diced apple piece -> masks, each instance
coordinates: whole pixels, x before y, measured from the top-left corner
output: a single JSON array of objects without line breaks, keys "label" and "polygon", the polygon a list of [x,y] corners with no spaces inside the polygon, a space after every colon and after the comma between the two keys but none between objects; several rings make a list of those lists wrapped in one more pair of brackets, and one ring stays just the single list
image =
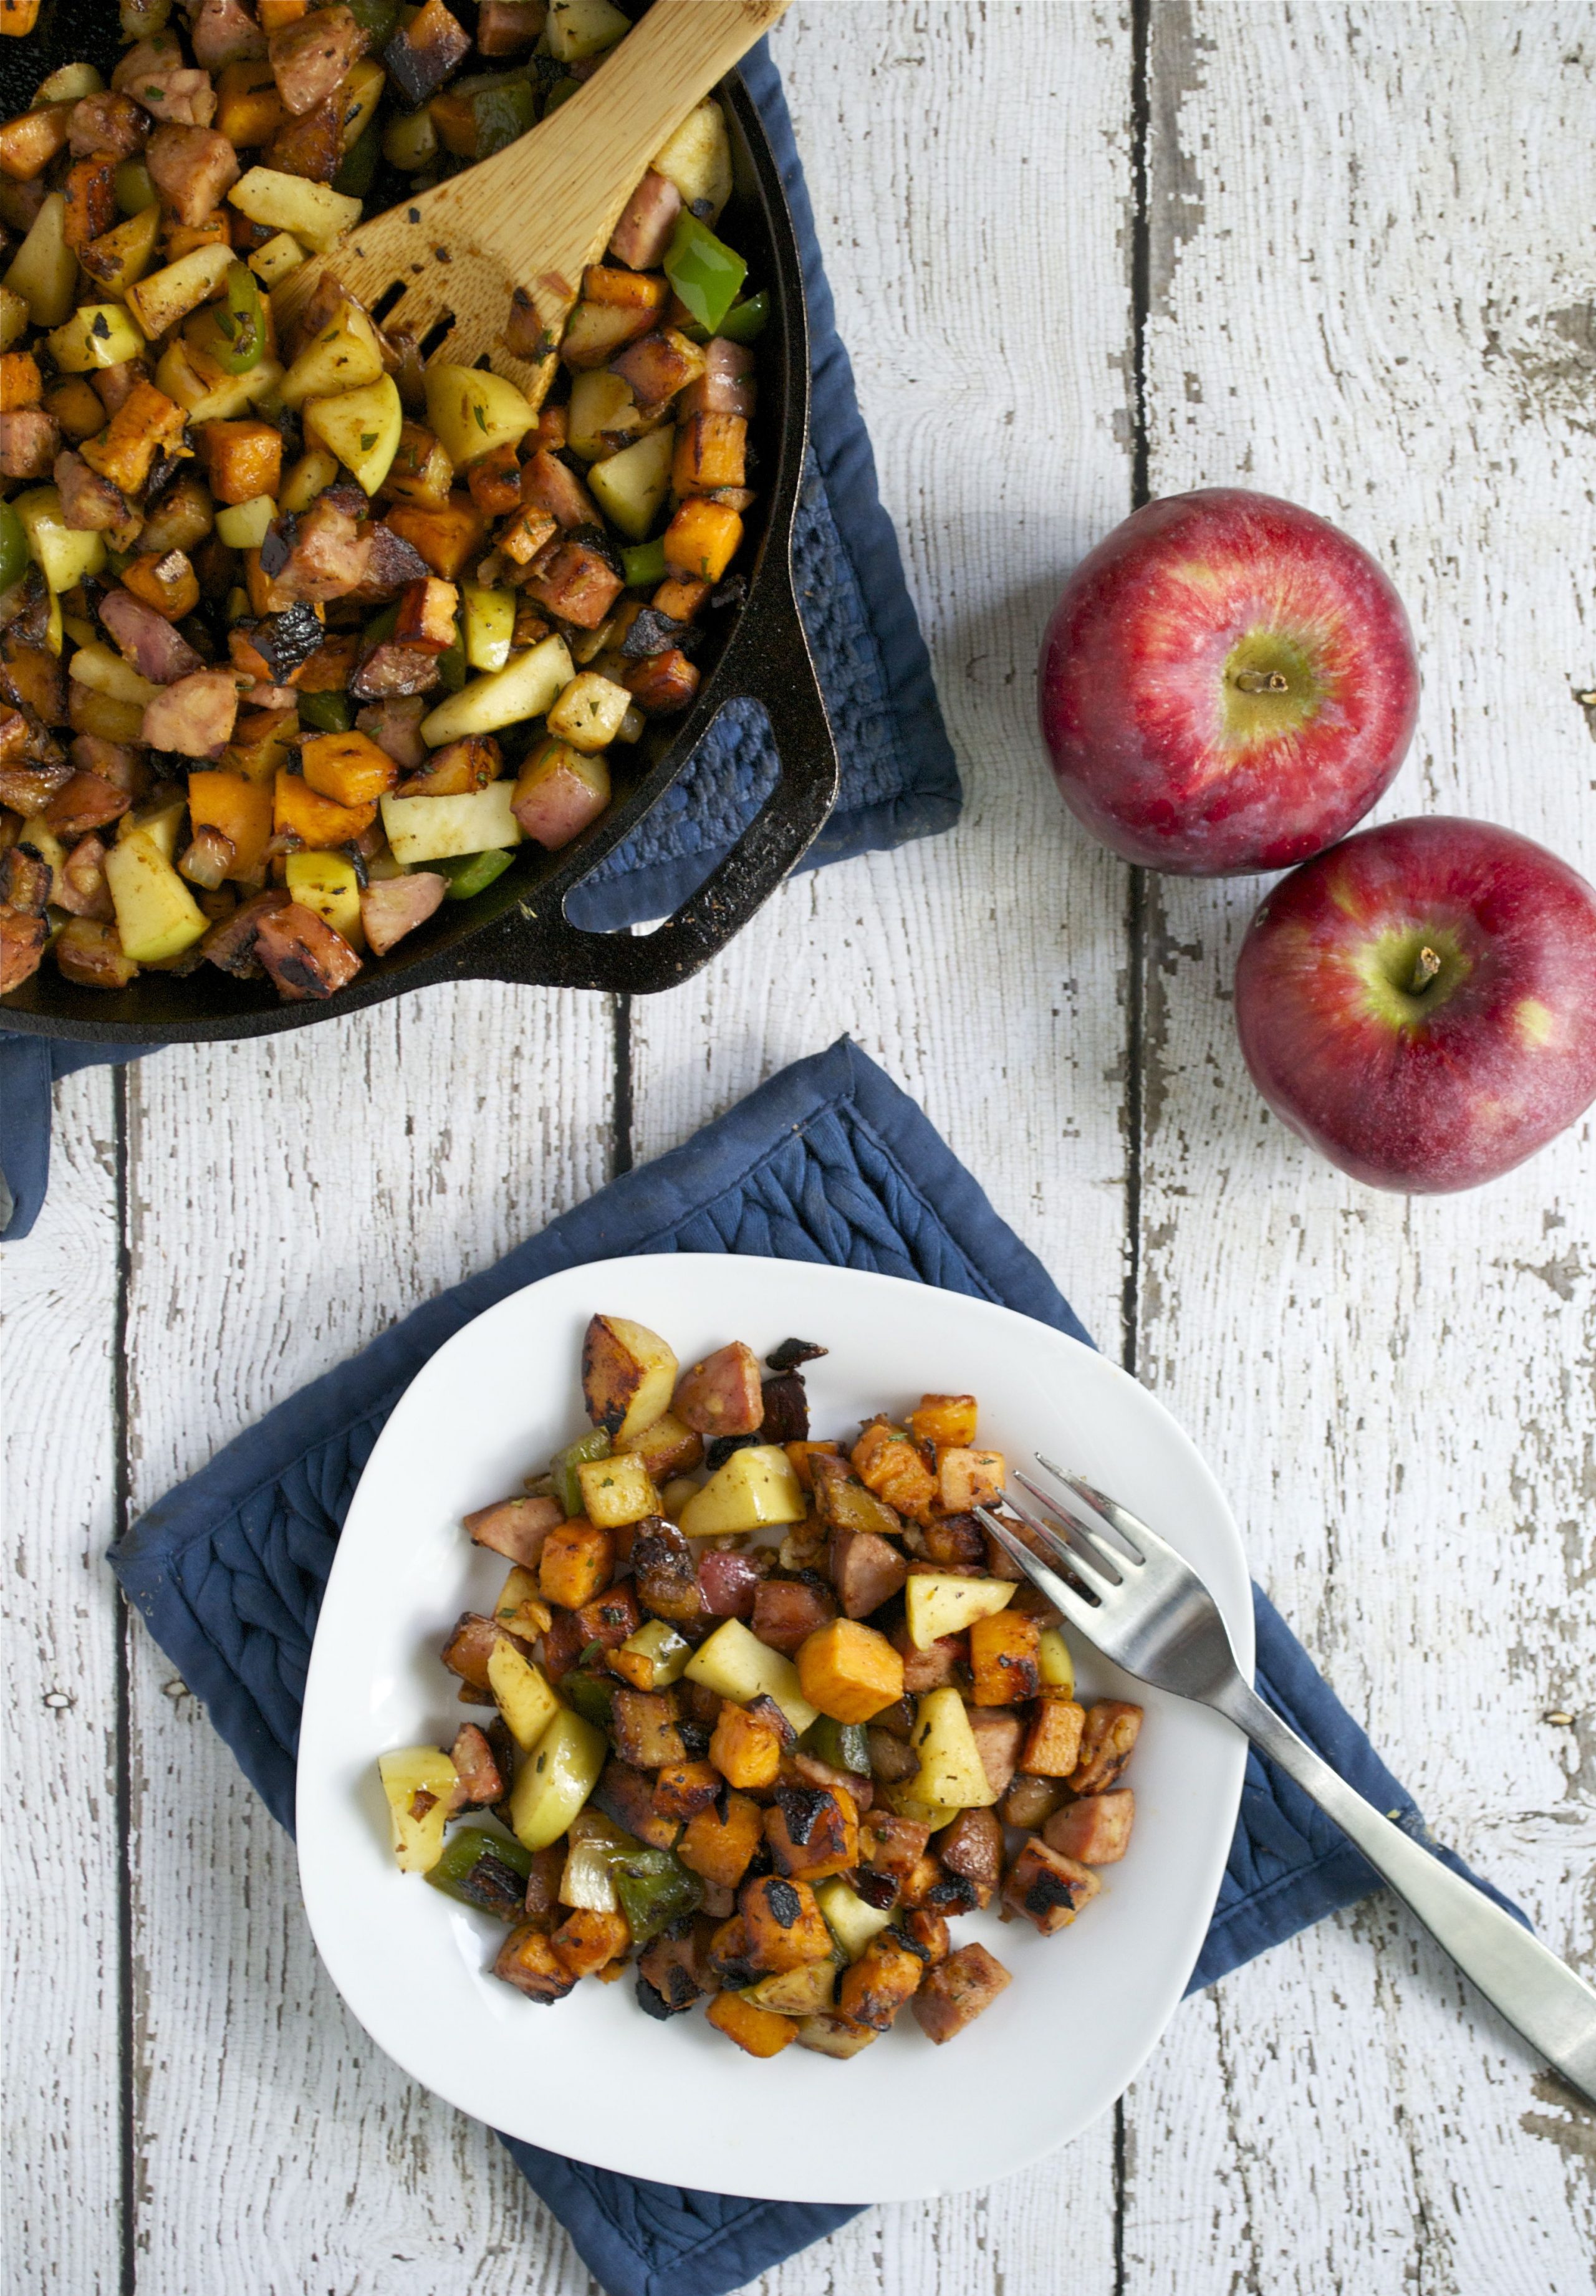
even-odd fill
[{"label": "diced apple piece", "polygon": [[629,1318],[595,1315],[588,1324],[583,1346],[582,1379],[586,1408],[594,1425],[604,1427],[616,1443],[624,1447],[633,1436],[650,1426],[667,1410],[674,1392],[678,1366],[675,1354],[658,1334]]},{"label": "diced apple piece", "polygon": [[127,308],[146,337],[153,341],[215,294],[235,257],[225,241],[195,247],[172,263],[131,284],[127,291]]},{"label": "diced apple piece", "polygon": [[405,865],[519,845],[523,834],[510,808],[514,784],[500,780],[479,791],[447,797],[399,798],[389,793],[381,800],[383,825],[396,859]]},{"label": "diced apple piece", "polygon": [[[88,576],[101,572],[107,562],[103,535],[99,531],[76,529],[67,525],[59,490],[53,485],[31,489],[13,498],[12,507],[28,538],[30,553],[51,592],[57,594],[71,589]],[[133,698],[120,693],[116,698]]]},{"label": "diced apple piece", "polygon": [[488,733],[544,714],[574,676],[574,666],[564,638],[556,634],[510,660],[503,669],[471,682],[436,708],[422,721],[422,736],[430,747],[439,747],[469,734]]},{"label": "diced apple piece", "polygon": [[586,479],[595,499],[622,532],[635,543],[648,537],[668,493],[675,434],[669,426],[648,434],[590,467]]},{"label": "diced apple piece", "polygon": [[560,62],[570,63],[600,55],[618,44],[630,29],[629,20],[609,0],[550,0],[545,28],[550,53]]},{"label": "diced apple piece", "polygon": [[539,1667],[528,1660],[507,1636],[495,1643],[488,1658],[488,1685],[513,1738],[525,1752],[536,1747],[559,1710],[559,1702]]},{"label": "diced apple piece", "polygon": [[536,415],[522,392],[511,381],[487,370],[444,362],[429,365],[425,376],[428,424],[458,471],[503,445],[514,445],[536,424]]},{"label": "diced apple piece", "polygon": [[659,1496],[643,1461],[634,1454],[613,1453],[608,1459],[578,1464],[576,1470],[588,1521],[611,1530],[635,1522],[659,1512]]},{"label": "diced apple piece", "polygon": [[601,1730],[568,1709],[561,1708],[521,1766],[510,1798],[511,1827],[525,1849],[536,1852],[557,1840],[588,1799],[602,1773],[608,1753],[608,1740]]},{"label": "diced apple piece", "polygon": [[332,851],[291,852],[285,861],[285,882],[291,899],[314,911],[357,951],[364,947],[360,880],[354,863],[347,854]]},{"label": "diced apple piece", "polygon": [[737,1450],[682,1509],[679,1526],[689,1537],[720,1536],[803,1521],[807,1513],[806,1501],[790,1463],[781,1445],[750,1445]]},{"label": "diced apple piece", "polygon": [[68,373],[82,373],[125,363],[139,357],[146,347],[145,340],[119,303],[81,305],[72,316],[48,336],[48,348],[59,371]]},{"label": "diced apple piece", "polygon": [[548,733],[582,754],[601,751],[616,739],[632,698],[627,689],[596,672],[585,669],[574,677],[547,714]]},{"label": "diced apple piece", "polygon": [[472,582],[462,585],[463,633],[466,659],[470,667],[485,672],[499,671],[507,664],[512,647],[517,599],[513,590],[487,587]]},{"label": "diced apple piece", "polygon": [[4,287],[26,303],[29,318],[36,327],[53,328],[63,323],[71,308],[78,272],[77,252],[66,240],[66,204],[62,193],[53,191],[45,198],[4,276]]},{"label": "diced apple piece", "polygon": [[804,1697],[797,1668],[791,1660],[761,1643],[741,1621],[729,1618],[700,1645],[684,1670],[687,1677],[743,1706],[760,1695],[769,1695],[800,1736],[818,1717],[818,1710]]},{"label": "diced apple piece", "polygon": [[815,1899],[837,1942],[851,1962],[859,1957],[872,1937],[889,1925],[892,1913],[870,1906],[839,1875],[819,1882],[815,1889]]},{"label": "diced apple piece", "polygon": [[323,253],[361,217],[362,204],[358,198],[338,193],[326,184],[264,167],[250,168],[226,194],[230,202],[252,222],[291,233],[300,244]]},{"label": "diced apple piece", "polygon": [[1014,1583],[923,1572],[909,1578],[904,1589],[909,1635],[915,1649],[925,1650],[940,1638],[966,1630],[975,1619],[995,1613],[1007,1606],[1016,1591]]},{"label": "diced apple piece", "polygon": [[134,963],[151,965],[177,955],[203,936],[210,922],[194,902],[187,886],[146,832],[136,831],[110,848],[103,865],[124,954]]},{"label": "diced apple piece", "polygon": [[307,343],[282,376],[279,392],[285,406],[297,410],[314,399],[331,398],[374,384],[385,375],[381,348],[372,322],[358,306],[347,300]]},{"label": "diced apple piece", "polygon": [[1055,1627],[1042,1629],[1039,1640],[1038,1660],[1042,1685],[1044,1690],[1056,1692],[1065,1698],[1073,1698],[1075,1686],[1075,1672],[1072,1657],[1061,1634]]},{"label": "diced apple piece", "polygon": [[403,1871],[426,1874],[437,1864],[442,1853],[446,1824],[459,1781],[454,1761],[436,1746],[419,1746],[381,1756],[378,1767],[389,1811],[391,1844],[398,1865]]},{"label": "diced apple piece", "polygon": [[927,1693],[920,1701],[910,1743],[921,1760],[920,1772],[907,1784],[915,1800],[952,1809],[988,1806],[997,1799],[988,1778],[962,1698],[952,1686]]},{"label": "diced apple piece", "polygon": [[346,464],[368,496],[374,495],[385,479],[397,447],[405,414],[394,379],[384,373],[376,381],[331,396],[307,399],[302,413],[307,437],[319,441]]},{"label": "diced apple piece", "polygon": [[667,140],[651,163],[653,171],[675,184],[685,208],[713,226],[732,194],[733,178],[729,138],[724,117],[713,97],[702,101]]}]

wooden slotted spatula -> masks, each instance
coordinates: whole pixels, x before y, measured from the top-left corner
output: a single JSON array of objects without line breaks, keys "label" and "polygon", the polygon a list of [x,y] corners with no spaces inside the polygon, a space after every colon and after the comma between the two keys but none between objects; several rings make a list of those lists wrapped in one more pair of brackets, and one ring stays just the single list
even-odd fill
[{"label": "wooden slotted spatula", "polygon": [[630,194],[668,136],[783,12],[790,0],[653,0],[653,4],[583,87],[542,123],[502,152],[383,213],[360,222],[325,255],[300,266],[273,299],[279,318],[294,316],[327,268],[367,308],[381,305],[382,319],[427,340],[427,353],[467,366],[486,357],[539,406],[555,371],[554,351],[588,265],[599,261]]}]

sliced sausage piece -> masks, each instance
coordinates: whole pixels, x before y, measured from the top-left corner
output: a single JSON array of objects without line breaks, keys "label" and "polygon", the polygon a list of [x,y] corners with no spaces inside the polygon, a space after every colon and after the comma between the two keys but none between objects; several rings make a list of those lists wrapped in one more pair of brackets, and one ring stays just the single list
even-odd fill
[{"label": "sliced sausage piece", "polygon": [[817,1583],[802,1579],[767,1578],[761,1581],[755,1594],[751,1623],[756,1636],[770,1647],[790,1655],[810,1634],[837,1616],[837,1603],[830,1591]]},{"label": "sliced sausage piece", "polygon": [[510,1782],[501,1773],[487,1737],[479,1726],[467,1723],[460,1728],[450,1752],[459,1781],[451,1807],[455,1809],[474,1807],[489,1807],[503,1799]]},{"label": "sliced sausage piece", "polygon": [[299,600],[313,603],[331,601],[356,589],[364,580],[372,548],[372,537],[349,506],[332,500],[331,489],[317,497],[306,515],[299,521],[294,542],[282,571],[270,574],[284,604]]},{"label": "sliced sausage piece", "polygon": [[529,1568],[536,1565],[549,1531],[565,1519],[562,1507],[552,1497],[523,1496],[502,1501],[464,1517],[464,1527],[475,1543],[502,1554],[513,1562]]},{"label": "sliced sausage piece", "polygon": [[130,157],[142,144],[148,131],[148,118],[144,111],[126,94],[105,90],[81,98],[74,104],[69,121],[69,144],[75,156],[106,154],[116,160]]},{"label": "sliced sausage piece", "polygon": [[196,226],[216,208],[225,191],[239,180],[241,171],[235,150],[226,138],[207,126],[183,125],[168,122],[155,129],[145,150],[145,164],[164,203],[184,226]]},{"label": "sliced sausage piece", "polygon": [[1026,1726],[1022,1717],[1000,1708],[969,1708],[969,1719],[994,1799],[1002,1797],[1014,1776]]},{"label": "sliced sausage piece", "polygon": [[1011,1982],[1011,1973],[980,1943],[972,1941],[952,1953],[930,1970],[911,2001],[912,2011],[929,2038],[939,2045],[954,2038],[986,2008]]},{"label": "sliced sausage piece", "polygon": [[965,1809],[936,1840],[936,1853],[947,1871],[968,1880],[975,1889],[977,1906],[986,1906],[1002,1884],[1004,1842],[1002,1824],[990,1808]]},{"label": "sliced sausage piece", "polygon": [[856,1620],[865,1618],[904,1587],[907,1574],[906,1557],[887,1539],[872,1531],[833,1531],[830,1544],[828,1566],[843,1616]]},{"label": "sliced sausage piece", "polygon": [[61,497],[62,516],[66,526],[79,531],[102,530],[130,522],[135,515],[121,491],[108,480],[92,471],[78,454],[70,450],[57,455],[53,467],[53,478]]},{"label": "sliced sausage piece", "polygon": [[288,893],[280,888],[268,888],[244,902],[229,917],[212,927],[201,944],[201,955],[237,979],[260,978],[263,969],[255,957],[255,940],[262,919],[290,905]]},{"label": "sliced sausage piece", "polygon": [[[201,658],[173,626],[153,608],[119,585],[102,594],[98,606],[99,619],[124,657],[140,675],[156,684],[168,686],[205,669]],[[229,673],[229,692],[233,692],[233,680]]]},{"label": "sliced sausage piece", "polygon": [[59,838],[69,843],[117,819],[128,810],[131,801],[128,793],[93,772],[78,771],[51,800],[43,816],[45,825]]},{"label": "sliced sausage piece", "polygon": [[1040,1837],[1029,1836],[1011,1866],[1003,1890],[1003,1904],[1010,1911],[1030,1921],[1042,1935],[1050,1935],[1072,1923],[1077,1912],[1100,1891],[1101,1884],[1087,1866],[1050,1848]]},{"label": "sliced sausage piece", "polygon": [[124,55],[112,76],[112,90],[134,98],[143,110],[163,121],[209,127],[216,114],[217,98],[209,73],[185,66],[176,36],[164,31],[139,43]]},{"label": "sliced sausage piece", "polygon": [[754,354],[749,347],[716,336],[706,346],[704,372],[682,390],[676,403],[677,418],[683,422],[699,414],[717,414],[749,418],[755,410]]},{"label": "sliced sausage piece", "polygon": [[678,1383],[673,1406],[675,1415],[693,1431],[710,1437],[754,1433],[759,1430],[765,1414],[759,1362],[747,1344],[734,1341],[692,1366]]},{"label": "sliced sausage piece", "polygon": [[1043,1837],[1051,1848],[1087,1866],[1096,1866],[1117,1862],[1124,1857],[1131,1835],[1134,1812],[1134,1795],[1131,1790],[1123,1788],[1076,1800],[1052,1814],[1043,1828]]},{"label": "sliced sausage piece", "polygon": [[520,496],[522,505],[544,510],[567,530],[599,522],[597,509],[590,495],[574,472],[546,447],[541,447],[526,465],[522,474]]},{"label": "sliced sausage piece", "polygon": [[258,24],[238,0],[202,0],[192,22],[191,38],[197,64],[207,72],[217,72],[230,62],[258,59],[266,54],[266,41]]},{"label": "sliced sausage piece", "polygon": [[193,758],[219,758],[232,734],[237,713],[238,697],[236,675],[230,669],[201,669],[168,685],[145,706],[143,722],[143,740],[151,747]]},{"label": "sliced sausage piece", "polygon": [[420,767],[428,757],[427,747],[419,732],[427,708],[422,697],[389,696],[357,712],[356,727],[377,742],[401,769],[409,773]]},{"label": "sliced sausage piece", "polygon": [[90,833],[79,839],[67,857],[55,890],[59,905],[71,914],[95,922],[110,922],[114,913],[103,867],[106,847],[99,838]]},{"label": "sliced sausage piece", "polygon": [[357,698],[369,701],[387,697],[408,697],[425,693],[436,686],[443,677],[436,648],[390,638],[378,642],[362,657],[349,681],[348,691]]},{"label": "sliced sausage piece", "polygon": [[55,873],[50,862],[28,845],[15,845],[0,856],[0,906],[26,915],[43,915],[51,900]]},{"label": "sliced sausage piece", "polygon": [[348,984],[361,969],[361,960],[348,942],[316,914],[297,902],[262,918],[256,935],[255,953],[284,1000],[326,999]]},{"label": "sliced sausage piece", "polygon": [[46,918],[0,906],[0,996],[20,987],[37,970],[45,944],[48,928]]},{"label": "sliced sausage piece", "polygon": [[436,872],[418,871],[404,876],[371,884],[361,894],[362,922],[372,953],[381,956],[436,912],[448,890],[446,879]]},{"label": "sliced sausage piece", "polygon": [[634,270],[657,269],[668,248],[683,208],[682,195],[674,183],[651,168],[630,197],[610,242],[609,252],[619,263]]},{"label": "sliced sausage piece", "polygon": [[9,479],[37,479],[49,477],[60,449],[61,433],[55,418],[40,406],[0,414],[0,475]]},{"label": "sliced sausage piece", "polygon": [[298,117],[325,102],[338,89],[364,46],[364,37],[351,9],[340,4],[321,8],[270,35],[266,45],[272,72],[286,111]]}]

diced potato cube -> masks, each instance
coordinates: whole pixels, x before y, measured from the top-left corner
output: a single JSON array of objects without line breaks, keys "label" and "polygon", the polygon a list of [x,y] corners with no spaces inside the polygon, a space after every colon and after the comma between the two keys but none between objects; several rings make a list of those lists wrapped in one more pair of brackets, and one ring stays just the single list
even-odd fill
[{"label": "diced potato cube", "polygon": [[597,673],[585,670],[573,678],[547,715],[548,733],[582,752],[601,750],[615,739],[631,701],[628,690]]},{"label": "diced potato cube", "polygon": [[798,2025],[798,2046],[839,2061],[850,2058],[880,2038],[873,2029],[855,2023],[852,2020],[833,2013],[807,2017]]},{"label": "diced potato cube", "polygon": [[863,1723],[898,1701],[904,1694],[904,1661],[885,1636],[856,1620],[839,1617],[808,1636],[797,1652],[797,1661],[802,1693],[823,1713],[842,1722]]},{"label": "diced potato cube", "polygon": [[[59,489],[51,485],[32,488],[12,498],[11,505],[27,537],[31,555],[51,592],[59,594],[103,570],[107,560],[103,535],[97,531],[76,529],[67,525]],[[121,688],[101,687],[117,699],[132,700],[135,695]],[[95,659],[103,654],[110,663],[118,660],[108,649],[94,646]],[[73,674],[78,675],[76,665],[81,655],[73,657]],[[150,688],[145,698],[151,698],[154,689]]]},{"label": "diced potato cube", "polygon": [[247,257],[249,266],[268,291],[305,259],[305,250],[292,235],[285,232],[280,232]]},{"label": "diced potato cube", "polygon": [[657,1485],[686,1472],[700,1464],[704,1454],[701,1435],[684,1425],[673,1412],[667,1412],[632,1439],[630,1447],[643,1461]]},{"label": "diced potato cube", "polygon": [[588,1324],[583,1347],[582,1380],[588,1416],[622,1446],[659,1418],[672,1401],[678,1367],[675,1355],[659,1335],[629,1318],[594,1315]]},{"label": "diced potato cube", "polygon": [[419,1746],[381,1756],[378,1768],[389,1811],[391,1845],[401,1870],[426,1874],[436,1865],[443,1851],[445,1828],[459,1777],[452,1759],[435,1746]]},{"label": "diced potato cube", "polygon": [[600,1461],[578,1464],[576,1470],[588,1518],[593,1523],[612,1530],[659,1513],[659,1494],[642,1459],[634,1453],[619,1453]]},{"label": "diced potato cube", "polygon": [[991,1806],[998,1798],[989,1780],[962,1698],[957,1689],[950,1686],[929,1692],[919,1701],[916,1720],[909,1742],[920,1758],[920,1771],[907,1784],[915,1800],[954,1811],[964,1808]]},{"label": "diced potato cube", "polygon": [[965,1631],[974,1620],[1005,1609],[1017,1591],[1014,1583],[924,1571],[908,1578],[904,1591],[910,1639],[916,1650],[926,1650],[943,1637]]},{"label": "diced potato cube", "polygon": [[493,1619],[510,1633],[529,1640],[548,1630],[552,1614],[539,1595],[536,1570],[518,1563],[510,1571],[493,1610]]},{"label": "diced potato cube", "polygon": [[550,52],[556,60],[567,63],[582,61],[602,53],[615,45],[631,28],[627,18],[609,0],[551,0],[544,29]]},{"label": "diced potato cube", "polygon": [[488,1685],[517,1744],[526,1752],[536,1745],[559,1709],[559,1702],[541,1669],[527,1659],[507,1635],[495,1642],[487,1663]]},{"label": "diced potato cube", "polygon": [[804,1696],[798,1670],[791,1660],[761,1643],[740,1620],[728,1619],[698,1648],[685,1670],[686,1677],[743,1706],[763,1694],[770,1697],[799,1735],[817,1718],[818,1710]]},{"label": "diced potato cube", "polygon": [[127,288],[127,308],[149,340],[164,334],[187,315],[209,299],[220,287],[234,256],[230,245],[212,242],[195,248],[158,271],[146,275]]},{"label": "diced potato cube", "polygon": [[67,208],[62,193],[53,191],[45,196],[5,275],[4,287],[26,305],[28,316],[35,327],[53,328],[65,321],[71,308],[78,271],[77,251],[66,239]]},{"label": "diced potato cube", "polygon": [[784,1449],[779,1445],[749,1445],[734,1452],[681,1512],[680,1527],[689,1537],[726,1535],[805,1521],[807,1504]]}]

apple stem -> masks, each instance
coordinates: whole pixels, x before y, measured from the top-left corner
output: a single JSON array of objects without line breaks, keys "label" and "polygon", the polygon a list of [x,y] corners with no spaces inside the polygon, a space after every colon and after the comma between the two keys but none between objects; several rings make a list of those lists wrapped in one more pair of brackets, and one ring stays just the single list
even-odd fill
[{"label": "apple stem", "polygon": [[1409,987],[1409,993],[1415,996],[1422,994],[1441,970],[1441,959],[1430,947],[1425,946],[1420,949]]},{"label": "apple stem", "polygon": [[1289,681],[1285,675],[1278,670],[1260,671],[1244,670],[1236,674],[1234,682],[1239,690],[1250,693],[1282,693],[1288,690]]}]

